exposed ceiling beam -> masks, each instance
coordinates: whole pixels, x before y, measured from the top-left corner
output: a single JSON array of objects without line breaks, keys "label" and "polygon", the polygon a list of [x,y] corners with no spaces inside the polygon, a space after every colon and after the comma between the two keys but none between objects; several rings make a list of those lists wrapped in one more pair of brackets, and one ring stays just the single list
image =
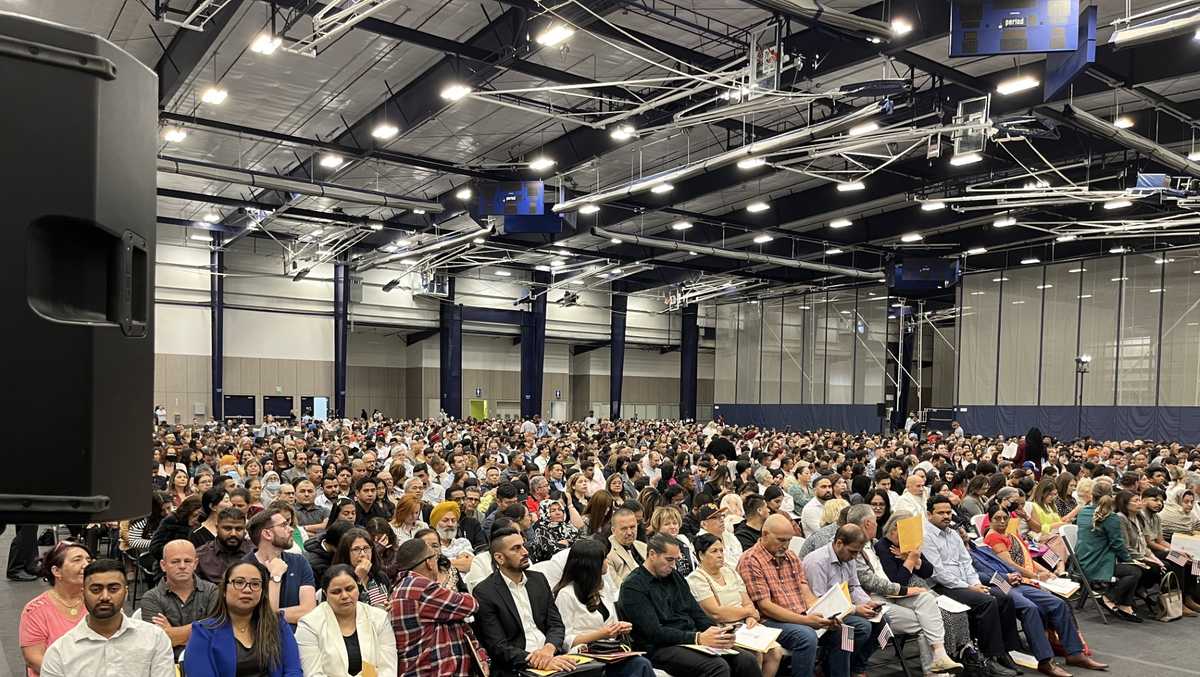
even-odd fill
[{"label": "exposed ceiling beam", "polygon": [[[210,52],[233,17],[238,14],[246,0],[231,0],[224,8],[208,21],[203,31],[178,29],[155,66],[155,71],[158,77],[159,93],[158,101],[160,109],[166,109],[171,102],[201,65],[205,62]],[[207,0],[196,0],[193,6],[200,4]]]}]

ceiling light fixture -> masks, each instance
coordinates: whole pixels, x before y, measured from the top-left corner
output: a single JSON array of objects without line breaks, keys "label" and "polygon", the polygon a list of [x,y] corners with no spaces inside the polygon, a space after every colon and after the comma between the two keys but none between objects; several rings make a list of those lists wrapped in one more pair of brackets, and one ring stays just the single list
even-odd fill
[{"label": "ceiling light fixture", "polygon": [[486,240],[482,237],[475,237],[477,238],[473,238],[472,243],[475,244],[484,244]]},{"label": "ceiling light fixture", "polygon": [[1088,270],[1085,268],[1080,267],[1076,268],[1070,269],[1066,272],[1076,274],[1085,272]]},{"label": "ceiling light fixture", "polygon": [[760,201],[756,201],[747,205],[745,210],[751,213],[759,213],[770,209],[770,205],[765,202]]},{"label": "ceiling light fixture", "polygon": [[600,211],[600,206],[593,204],[585,204],[578,210],[580,214],[587,215],[594,214]]},{"label": "ceiling light fixture", "polygon": [[1117,129],[1125,129],[1132,128],[1135,124],[1133,119],[1128,116],[1117,116],[1112,123]]},{"label": "ceiling light fixture", "polygon": [[975,247],[967,250],[966,253],[968,255],[980,255],[988,252],[988,250],[984,247]]},{"label": "ceiling light fixture", "polygon": [[1009,281],[1010,278],[1009,278],[1005,276],[1001,276],[1003,277],[992,278],[992,282],[995,283],[1000,283]]},{"label": "ceiling light fixture", "polygon": [[1002,81],[997,85],[996,90],[999,94],[1005,96],[1035,88],[1040,84],[1039,80],[1030,75],[1022,75]]},{"label": "ceiling light fixture", "polygon": [[844,250],[835,247],[825,250],[824,254],[828,256],[832,256],[842,254],[844,253]]},{"label": "ceiling light fixture", "polygon": [[335,169],[341,166],[345,161],[340,155],[334,154],[324,154],[320,160],[320,166],[331,169]]},{"label": "ceiling light fixture", "polygon": [[637,133],[636,128],[628,124],[620,124],[610,130],[610,137],[617,141],[626,141],[635,137]]},{"label": "ceiling light fixture", "polygon": [[651,192],[655,194],[664,194],[672,191],[674,187],[672,183],[664,182],[655,185],[651,188]]},{"label": "ceiling light fixture", "polygon": [[748,157],[742,159],[737,162],[737,167],[741,169],[751,169],[760,167],[766,164],[766,160],[759,157]]},{"label": "ceiling light fixture", "polygon": [[468,187],[464,187],[455,192],[455,197],[460,200],[466,200],[470,199],[472,195],[472,190]]},{"label": "ceiling light fixture", "polygon": [[494,270],[494,274],[501,277],[509,277],[513,274],[506,270]]},{"label": "ceiling light fixture", "polygon": [[1165,289],[1163,288],[1153,288],[1149,290],[1149,293],[1161,293],[1165,291]]},{"label": "ceiling light fixture", "polygon": [[855,181],[851,182],[841,183],[837,184],[837,190],[840,192],[847,192],[860,191],[865,189],[865,184],[860,181]]},{"label": "ceiling light fixture", "polygon": [[190,235],[189,239],[195,241],[202,242],[211,243],[211,237],[208,235],[199,233],[195,233]]},{"label": "ceiling light fixture", "polygon": [[765,233],[757,235],[752,239],[755,244],[763,244],[771,242],[774,238],[770,235]]},{"label": "ceiling light fixture", "polygon": [[535,265],[534,270],[541,272],[550,272],[551,270],[550,266],[544,265]]},{"label": "ceiling light fixture", "polygon": [[1124,254],[1130,252],[1129,248],[1122,246],[1118,246],[1110,248],[1109,253],[1112,254]]},{"label": "ceiling light fixture", "polygon": [[1055,241],[1059,243],[1064,243],[1073,241],[1078,239],[1078,236],[1073,234],[1065,234],[1057,237]]},{"label": "ceiling light fixture", "polygon": [[913,26],[910,21],[901,17],[899,17],[892,20],[891,25],[893,35],[897,37],[905,35],[909,33],[913,30]]},{"label": "ceiling light fixture", "polygon": [[1113,210],[1125,208],[1131,206],[1132,204],[1131,200],[1121,199],[1107,201],[1103,204],[1103,208],[1107,210]]},{"label": "ceiling light fixture", "polygon": [[993,227],[1000,228],[1009,227],[1014,225],[1018,222],[1015,217],[1005,215],[997,218],[993,222]]},{"label": "ceiling light fixture", "polygon": [[689,255],[692,256],[698,256],[699,254],[699,252],[693,250],[689,250]]},{"label": "ceiling light fixture", "polygon": [[1093,295],[1091,294],[1081,294],[1077,296],[1077,298],[1082,299],[1089,299],[1093,297]]},{"label": "ceiling light fixture", "polygon": [[1119,277],[1114,277],[1110,278],[1110,282],[1120,282],[1127,281],[1129,277],[1123,276],[1117,276]]},{"label": "ceiling light fixture", "polygon": [[554,47],[564,42],[574,34],[575,30],[570,26],[560,23],[554,23],[546,28],[536,36],[535,41],[540,45],[547,47]]},{"label": "ceiling light fixture", "polygon": [[416,208],[411,211],[415,215],[422,215],[426,214],[426,210],[421,208]]},{"label": "ceiling light fixture", "polygon": [[1037,285],[1036,288],[1040,290],[1043,290],[1053,288],[1054,284],[1043,284],[1041,285]]},{"label": "ceiling light fixture", "polygon": [[614,237],[610,239],[610,243],[613,244],[621,244],[624,242],[620,238]]},{"label": "ceiling light fixture", "polygon": [[256,36],[250,47],[251,51],[263,55],[272,55],[282,44],[282,38],[265,32]]},{"label": "ceiling light fixture", "polygon": [[220,219],[220,215],[214,212],[209,212],[204,214],[202,218],[204,222],[211,223],[217,223]]},{"label": "ceiling light fixture", "polygon": [[445,100],[453,102],[458,101],[469,95],[472,90],[470,86],[460,83],[450,83],[440,91],[440,97]]},{"label": "ceiling light fixture", "polygon": [[829,224],[830,228],[835,229],[841,229],[849,227],[852,225],[852,221],[847,218],[837,218],[832,220]]},{"label": "ceiling light fixture", "polygon": [[964,166],[980,162],[984,158],[978,153],[965,153],[967,154],[956,155],[952,156],[949,162],[953,166]]},{"label": "ceiling light fixture", "polygon": [[397,135],[399,131],[398,127],[387,122],[383,122],[378,124],[372,129],[371,134],[375,139],[386,140],[391,139]]},{"label": "ceiling light fixture", "polygon": [[1031,265],[1040,263],[1040,259],[1036,257],[1028,257],[1020,260],[1021,265]]},{"label": "ceiling light fixture", "polygon": [[537,171],[543,171],[553,167],[556,163],[556,161],[546,156],[539,156],[529,161],[528,165],[530,170]]},{"label": "ceiling light fixture", "polygon": [[681,220],[676,222],[671,225],[672,230],[679,231],[684,231],[692,228],[693,224],[690,222],[685,220]]},{"label": "ceiling light fixture", "polygon": [[229,95],[226,89],[213,85],[204,90],[200,99],[206,104],[219,105],[223,103]]},{"label": "ceiling light fixture", "polygon": [[370,229],[374,231],[379,231],[383,230],[384,226],[382,223],[374,223],[370,225]]},{"label": "ceiling light fixture", "polygon": [[1174,258],[1161,258],[1161,257],[1154,260],[1155,264],[1162,265],[1176,262]]},{"label": "ceiling light fixture", "polygon": [[165,127],[162,135],[163,139],[168,142],[175,143],[182,142],[187,136],[187,132],[183,128],[177,127]]},{"label": "ceiling light fixture", "polygon": [[850,128],[848,132],[849,136],[857,136],[873,132],[879,130],[879,125],[875,122],[867,122]]},{"label": "ceiling light fixture", "polygon": [[928,212],[941,210],[945,208],[946,204],[940,201],[935,201],[933,202],[925,202],[921,204],[921,210]]},{"label": "ceiling light fixture", "polygon": [[924,239],[922,234],[913,232],[915,233],[907,233],[901,236],[900,239],[902,242],[909,243],[918,242]]},{"label": "ceiling light fixture", "polygon": [[1200,151],[1191,151],[1187,156],[1187,160],[1194,162],[1200,162]]}]

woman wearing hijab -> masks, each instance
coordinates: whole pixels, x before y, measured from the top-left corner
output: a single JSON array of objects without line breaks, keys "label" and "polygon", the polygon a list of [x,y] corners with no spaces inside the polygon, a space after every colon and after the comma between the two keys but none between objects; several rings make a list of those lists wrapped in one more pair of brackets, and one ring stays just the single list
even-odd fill
[{"label": "woman wearing hijab", "polygon": [[261,501],[264,506],[267,506],[275,500],[280,490],[281,483],[278,473],[272,470],[263,474]]},{"label": "woman wearing hijab", "polygon": [[580,536],[579,531],[566,518],[566,514],[561,503],[553,499],[546,499],[539,503],[539,518],[533,526],[533,534],[529,548],[530,561],[535,563],[547,560],[562,549],[570,547]]}]

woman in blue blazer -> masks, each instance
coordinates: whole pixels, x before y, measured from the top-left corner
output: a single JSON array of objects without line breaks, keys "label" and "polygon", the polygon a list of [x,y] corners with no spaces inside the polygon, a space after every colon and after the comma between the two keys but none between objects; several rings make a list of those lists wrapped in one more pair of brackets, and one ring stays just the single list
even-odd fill
[{"label": "woman in blue blazer", "polygon": [[256,562],[236,562],[226,570],[221,583],[219,596],[212,617],[194,623],[183,658],[183,670],[186,677],[303,677],[298,649],[292,630],[280,614],[272,609],[265,586],[270,574],[266,567]]}]

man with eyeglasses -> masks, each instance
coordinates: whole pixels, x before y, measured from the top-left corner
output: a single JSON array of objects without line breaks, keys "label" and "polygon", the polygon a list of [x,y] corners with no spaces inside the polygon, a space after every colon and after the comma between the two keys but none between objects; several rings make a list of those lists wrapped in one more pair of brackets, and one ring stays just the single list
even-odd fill
[{"label": "man with eyeglasses", "polygon": [[472,666],[486,662],[486,654],[473,655],[473,649],[480,646],[467,619],[477,612],[478,605],[474,597],[445,589],[438,584],[438,554],[422,539],[411,539],[398,546],[394,561],[401,572],[392,593],[390,608],[391,620],[399,650],[397,674],[448,677],[473,673]]},{"label": "man with eyeglasses", "polygon": [[254,516],[249,522],[248,529],[251,543],[255,544],[256,549],[245,557],[245,561],[257,561],[268,568],[270,575],[267,588],[272,609],[283,612],[286,621],[294,627],[301,617],[316,607],[316,586],[313,570],[304,556],[286,551],[292,544],[291,528],[287,517],[278,509],[269,508]]}]

